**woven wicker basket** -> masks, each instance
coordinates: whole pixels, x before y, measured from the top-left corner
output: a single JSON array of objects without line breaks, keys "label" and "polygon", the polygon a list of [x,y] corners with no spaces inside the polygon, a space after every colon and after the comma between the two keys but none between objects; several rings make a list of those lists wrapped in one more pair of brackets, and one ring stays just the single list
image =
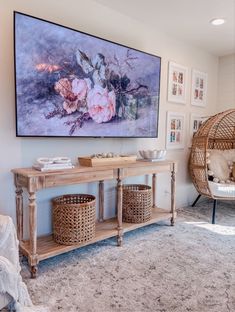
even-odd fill
[{"label": "woven wicker basket", "polygon": [[85,194],[70,194],[57,197],[52,200],[53,212],[53,234],[55,242],[60,244],[69,245],[87,242],[93,239],[95,235],[95,197],[91,195]]},{"label": "woven wicker basket", "polygon": [[150,220],[151,216],[152,200],[152,196],[151,187],[147,185],[135,184],[132,184],[128,185],[124,185],[123,188],[123,220],[124,222],[133,223],[141,223]]}]

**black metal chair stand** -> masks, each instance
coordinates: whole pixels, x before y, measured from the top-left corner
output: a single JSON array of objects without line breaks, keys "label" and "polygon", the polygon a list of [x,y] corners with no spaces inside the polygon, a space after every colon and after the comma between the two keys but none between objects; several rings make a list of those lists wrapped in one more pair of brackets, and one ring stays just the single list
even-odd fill
[{"label": "black metal chair stand", "polygon": [[[215,224],[215,214],[217,206],[217,201],[218,200],[214,199],[213,204],[212,219],[212,224]],[[201,196],[201,194],[199,194],[195,200],[192,205],[192,207],[194,207],[200,198]]]}]

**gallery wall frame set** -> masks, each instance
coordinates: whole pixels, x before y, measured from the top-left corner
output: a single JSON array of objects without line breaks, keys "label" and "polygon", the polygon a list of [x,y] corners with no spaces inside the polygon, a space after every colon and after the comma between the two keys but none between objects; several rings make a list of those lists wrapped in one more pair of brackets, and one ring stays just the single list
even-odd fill
[{"label": "gallery wall frame set", "polygon": [[[168,88],[167,101],[182,104],[186,104],[186,99],[188,83],[188,68],[184,66],[171,61],[170,60],[168,67]],[[196,69],[192,69],[191,86],[191,105],[202,107],[206,107],[207,83],[207,73],[200,71]]]},{"label": "gallery wall frame set", "polygon": [[169,111],[167,111],[166,126],[166,150],[177,149],[183,149],[187,143],[190,148],[192,144],[192,139],[194,135],[199,129],[202,124],[208,119],[208,116],[203,116],[199,114],[191,113],[190,116],[188,126],[186,124],[186,117],[184,113]]}]

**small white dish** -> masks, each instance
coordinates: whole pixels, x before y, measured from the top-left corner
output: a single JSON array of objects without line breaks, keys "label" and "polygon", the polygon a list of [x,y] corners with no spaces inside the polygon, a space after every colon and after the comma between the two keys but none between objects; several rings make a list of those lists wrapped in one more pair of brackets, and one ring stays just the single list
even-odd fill
[{"label": "small white dish", "polygon": [[164,159],[166,155],[166,150],[140,150],[139,152],[140,156],[144,159],[151,160]]}]

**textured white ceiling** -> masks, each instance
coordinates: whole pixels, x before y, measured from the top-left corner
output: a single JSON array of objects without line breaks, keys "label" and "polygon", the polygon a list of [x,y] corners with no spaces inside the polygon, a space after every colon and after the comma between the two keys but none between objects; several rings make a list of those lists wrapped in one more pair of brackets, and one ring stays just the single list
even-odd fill
[{"label": "textured white ceiling", "polygon": [[[199,47],[215,55],[220,56],[235,53],[235,0],[94,0],[97,2],[123,14],[140,21],[149,26],[159,29],[169,35]],[[215,27],[208,22],[214,17],[223,17],[227,20],[224,25]]]}]

